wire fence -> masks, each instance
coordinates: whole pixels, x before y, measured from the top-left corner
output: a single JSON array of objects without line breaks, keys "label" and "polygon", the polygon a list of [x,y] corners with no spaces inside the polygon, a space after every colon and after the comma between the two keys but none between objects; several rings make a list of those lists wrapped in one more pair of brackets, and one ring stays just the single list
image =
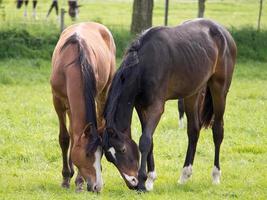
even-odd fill
[{"label": "wire fence", "polygon": [[[102,23],[108,26],[119,27],[125,29],[129,29],[131,21],[133,0],[78,0],[79,5],[81,5],[77,19],[73,22],[66,12],[64,20],[65,26],[67,26],[73,23],[84,21],[94,21]],[[243,27],[247,26],[256,28],[259,11],[259,0],[208,0],[206,3],[205,17],[214,19],[228,27]],[[1,28],[20,27],[36,26],[37,27],[60,27],[60,15],[56,16],[54,9],[47,19],[47,12],[53,0],[39,0],[36,9],[36,17],[33,17],[33,13],[32,2],[30,1],[27,7],[27,16],[25,13],[25,6],[17,10],[15,0],[3,0],[0,10],[0,24]],[[169,10],[168,19],[169,25],[176,25],[188,19],[196,18],[197,12],[197,0],[191,1],[193,0],[169,0]],[[154,0],[153,25],[164,25],[164,10],[165,0]],[[263,29],[267,29],[267,1],[264,1],[262,13],[261,26]],[[59,0],[59,11],[62,7],[66,11],[68,10],[68,5],[67,0]]]}]

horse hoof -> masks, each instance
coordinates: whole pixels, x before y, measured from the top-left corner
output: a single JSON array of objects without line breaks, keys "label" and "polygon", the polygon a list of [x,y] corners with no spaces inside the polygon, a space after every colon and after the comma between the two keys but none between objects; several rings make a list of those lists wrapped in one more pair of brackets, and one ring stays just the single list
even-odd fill
[{"label": "horse hoof", "polygon": [[139,185],[134,189],[136,189],[138,193],[142,193],[147,192],[147,190],[144,184],[140,185]]},{"label": "horse hoof", "polygon": [[69,189],[70,188],[70,184],[66,182],[62,182],[61,187],[64,188]]},{"label": "horse hoof", "polygon": [[192,175],[192,165],[190,165],[185,167],[184,167],[182,171],[182,173],[179,180],[179,184],[185,184]]},{"label": "horse hoof", "polygon": [[221,170],[219,170],[215,165],[212,171],[212,183],[215,185],[221,184],[220,183]]},{"label": "horse hoof", "polygon": [[152,191],[153,189],[154,181],[156,180],[157,176],[156,172],[154,171],[150,172],[146,175],[148,176],[146,181],[145,186],[147,191]]},{"label": "horse hoof", "polygon": [[81,186],[75,188],[77,189],[76,190],[75,189],[76,193],[80,193],[83,192],[83,187],[79,187]]}]

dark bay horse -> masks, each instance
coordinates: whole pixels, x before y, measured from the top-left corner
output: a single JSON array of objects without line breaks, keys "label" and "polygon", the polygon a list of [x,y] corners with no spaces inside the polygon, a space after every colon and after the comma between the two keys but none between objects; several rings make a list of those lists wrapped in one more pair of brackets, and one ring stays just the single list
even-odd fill
[{"label": "dark bay horse", "polygon": [[[63,166],[62,172],[63,178],[62,187],[69,188],[70,180],[74,173],[72,162],[79,170],[75,183],[78,191],[83,189],[83,178],[87,183],[87,189],[96,192],[100,191],[102,187],[101,166],[100,162],[102,155],[102,145],[101,138],[98,132],[103,130],[104,123],[103,112],[108,90],[115,71],[115,46],[113,38],[111,34],[107,28],[100,24],[94,23],[80,23],[69,27],[62,33],[53,53],[52,66],[51,82],[54,106],[58,116],[59,122],[59,142],[62,150]],[[67,131],[66,122],[66,114],[68,115],[70,127]]]},{"label": "dark bay horse", "polygon": [[[156,178],[153,151],[153,134],[163,112],[166,100],[183,98],[187,122],[188,146],[184,165],[180,179],[180,183],[185,183],[192,173],[192,169],[199,133],[202,127],[212,127],[215,150],[214,167],[212,172],[213,182],[218,185],[221,173],[219,161],[220,146],[224,135],[223,118],[228,90],[230,86],[236,58],[236,45],[228,31],[220,25],[210,20],[202,19],[195,19],[174,27],[158,27],[152,28],[143,33],[137,40],[133,42],[127,52],[119,69],[114,76],[105,109],[106,129],[103,137],[105,154],[108,160],[114,164],[119,170],[129,188],[141,190],[153,190],[153,183]],[[133,107],[135,107],[141,123],[142,133],[139,143],[139,149],[141,153],[140,165],[139,162],[139,154],[137,145],[131,138],[130,130]],[[203,90],[205,91],[202,98]]]}]

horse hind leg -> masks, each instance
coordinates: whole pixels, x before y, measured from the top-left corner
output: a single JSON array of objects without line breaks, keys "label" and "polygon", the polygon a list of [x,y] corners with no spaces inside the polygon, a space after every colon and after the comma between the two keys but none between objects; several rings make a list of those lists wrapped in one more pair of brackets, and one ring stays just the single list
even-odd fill
[{"label": "horse hind leg", "polygon": [[212,178],[213,184],[219,184],[220,182],[220,178],[221,174],[219,158],[220,154],[220,147],[223,140],[224,134],[224,126],[223,117],[225,109],[226,97],[227,92],[226,92],[224,83],[213,78],[210,82],[209,85],[212,97],[213,108],[214,112],[214,120],[212,125],[213,139],[215,147],[214,166],[212,172]]},{"label": "horse hind leg", "polygon": [[27,17],[27,11],[29,0],[25,0],[24,2],[25,6],[24,11],[24,17]]},{"label": "horse hind leg", "polygon": [[187,128],[188,142],[188,146],[185,160],[184,164],[179,181],[180,185],[186,183],[191,176],[192,174],[192,168],[198,140],[199,136],[200,128],[198,114],[198,104],[199,94],[197,94],[185,99],[184,100],[185,111],[187,118]]},{"label": "horse hind leg", "polygon": [[70,142],[70,137],[66,127],[66,108],[63,102],[58,98],[54,96],[53,97],[53,101],[56,112],[58,116],[59,122],[59,142],[62,152],[63,165],[62,172],[63,180],[61,186],[64,188],[69,188],[70,186],[70,180],[74,173],[73,169],[70,165],[68,155],[69,146]]}]

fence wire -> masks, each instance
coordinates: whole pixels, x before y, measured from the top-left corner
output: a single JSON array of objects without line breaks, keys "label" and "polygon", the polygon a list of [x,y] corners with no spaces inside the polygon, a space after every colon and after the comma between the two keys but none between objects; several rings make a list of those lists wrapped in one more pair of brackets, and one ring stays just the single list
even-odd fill
[{"label": "fence wire", "polygon": [[[125,29],[129,29],[131,23],[132,11],[132,6],[133,0],[78,0],[78,4],[81,5],[77,19],[73,22],[66,12],[64,20],[66,26],[67,26],[73,23],[85,21],[94,21],[102,23],[108,26],[124,28]],[[218,21],[228,27],[241,27],[248,26],[256,28],[259,10],[259,2],[256,0],[208,0],[206,3],[205,17],[217,20]],[[25,7],[18,9],[16,7],[16,2],[13,0],[1,0],[3,1],[0,7],[0,24],[1,28],[13,27],[42,26],[53,27],[57,26],[60,27],[60,15],[56,17],[55,10],[53,10],[48,19],[46,16],[49,8],[53,0],[39,0],[36,9],[36,16],[34,19],[33,14],[32,1],[30,0],[27,9],[27,16],[25,16]],[[169,12],[168,19],[169,25],[176,25],[185,20],[195,18],[197,14],[197,1],[187,0],[169,0]],[[153,25],[164,25],[164,4],[165,0],[154,0]],[[262,13],[261,25],[262,29],[267,29],[267,1],[264,1]],[[59,12],[61,8],[64,8],[67,12],[68,8],[67,0],[59,0]]]}]

